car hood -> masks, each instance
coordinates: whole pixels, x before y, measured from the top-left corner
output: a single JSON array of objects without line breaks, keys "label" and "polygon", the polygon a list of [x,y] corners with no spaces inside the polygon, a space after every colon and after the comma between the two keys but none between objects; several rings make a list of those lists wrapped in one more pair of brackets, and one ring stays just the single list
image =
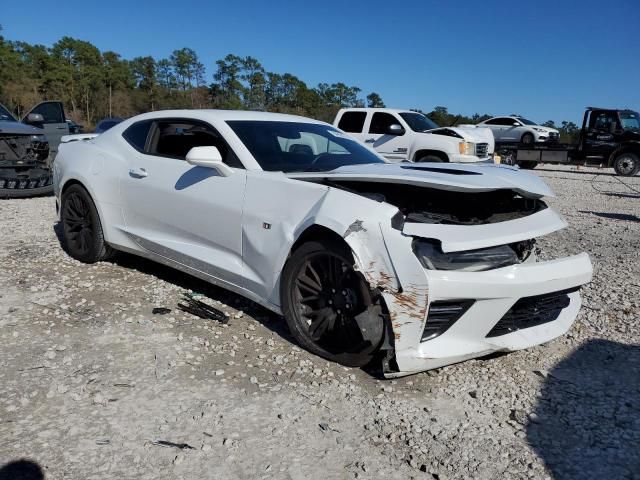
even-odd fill
[{"label": "car hood", "polygon": [[493,134],[489,128],[477,127],[473,125],[459,125],[461,126],[447,127],[442,127],[422,132],[428,134],[438,134],[441,132],[451,131],[456,133],[460,137],[466,141],[476,143],[481,143],[485,142],[493,144]]},{"label": "car hood", "polygon": [[348,181],[404,184],[451,191],[472,192],[482,192],[505,189],[514,191],[526,198],[540,198],[546,196],[555,196],[548,185],[535,175],[521,171],[517,168],[503,165],[470,164],[428,163],[383,163],[379,164],[354,165],[341,167],[327,172],[294,172],[287,174],[290,178],[312,181],[337,181],[341,180]]},{"label": "car hood", "polygon": [[8,134],[27,135],[43,135],[44,131],[35,127],[18,122],[2,120],[0,120],[0,133]]}]

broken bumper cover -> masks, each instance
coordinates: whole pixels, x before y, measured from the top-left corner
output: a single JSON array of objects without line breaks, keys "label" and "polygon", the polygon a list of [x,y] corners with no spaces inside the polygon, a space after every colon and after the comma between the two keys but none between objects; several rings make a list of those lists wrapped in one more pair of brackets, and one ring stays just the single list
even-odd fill
[{"label": "broken bumper cover", "polygon": [[[472,304],[457,321],[435,338],[421,341],[427,318],[426,312],[420,326],[417,321],[394,321],[394,331],[396,338],[396,360],[400,371],[387,376],[403,375],[431,369],[500,351],[514,351],[547,342],[565,333],[575,320],[581,303],[578,291],[573,289],[590,281],[592,274],[592,266],[587,253],[556,260],[516,265],[482,272],[470,272],[425,270],[429,284],[428,302],[459,300],[473,300]],[[491,331],[520,299],[557,292],[566,291],[568,300],[562,309],[548,321],[492,337]]]}]

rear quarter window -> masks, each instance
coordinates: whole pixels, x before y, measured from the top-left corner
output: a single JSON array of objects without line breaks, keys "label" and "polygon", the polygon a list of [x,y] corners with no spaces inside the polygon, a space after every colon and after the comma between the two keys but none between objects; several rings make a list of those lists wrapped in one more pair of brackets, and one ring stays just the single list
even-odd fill
[{"label": "rear quarter window", "polygon": [[133,147],[138,151],[143,152],[145,147],[150,128],[152,124],[151,120],[134,123],[122,133],[123,138]]}]

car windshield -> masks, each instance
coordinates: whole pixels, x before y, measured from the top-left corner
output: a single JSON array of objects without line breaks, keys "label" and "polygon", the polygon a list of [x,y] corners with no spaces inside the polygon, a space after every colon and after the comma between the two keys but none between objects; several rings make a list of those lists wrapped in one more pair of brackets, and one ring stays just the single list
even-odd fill
[{"label": "car windshield", "polygon": [[625,130],[640,131],[640,116],[638,112],[630,111],[624,111],[620,113],[620,119],[622,124],[622,128]]},{"label": "car windshield", "polygon": [[440,127],[437,124],[423,114],[417,113],[404,112],[399,114],[407,123],[412,130],[418,132],[422,132],[438,128]]},{"label": "car windshield", "polygon": [[522,117],[516,117],[519,121],[526,125],[538,125],[537,123]]},{"label": "car windshield", "polygon": [[13,116],[4,106],[0,104],[0,120],[9,121],[16,121],[16,120]]},{"label": "car windshield", "polygon": [[227,121],[229,125],[251,153],[263,170],[270,171],[296,172],[329,171],[346,165],[384,163],[380,157],[347,135],[328,125],[292,122],[268,121]]}]

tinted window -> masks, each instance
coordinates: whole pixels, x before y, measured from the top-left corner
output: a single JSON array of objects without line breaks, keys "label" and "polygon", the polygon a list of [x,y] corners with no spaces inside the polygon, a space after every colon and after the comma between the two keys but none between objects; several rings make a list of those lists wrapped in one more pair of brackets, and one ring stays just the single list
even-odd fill
[{"label": "tinted window", "polygon": [[522,123],[526,125],[532,125],[534,126],[538,124],[532,121],[522,117],[518,117],[518,120]]},{"label": "tinted window", "polygon": [[366,116],[366,112],[345,112],[342,116],[337,127],[346,132],[357,133],[361,133],[363,129]]},{"label": "tinted window", "polygon": [[422,132],[438,128],[440,127],[430,119],[424,115],[419,113],[414,113],[404,112],[399,114],[407,123],[412,130],[418,132]]},{"label": "tinted window", "polygon": [[373,114],[369,131],[369,133],[378,134],[389,134],[389,127],[394,124],[399,124],[400,122],[392,115],[387,113],[381,112],[377,112]]},{"label": "tinted window", "polygon": [[591,128],[601,131],[610,132],[612,127],[610,125],[617,125],[617,115],[613,112],[599,112],[594,115],[591,118],[592,123]]},{"label": "tinted window", "polygon": [[0,106],[0,120],[9,121],[15,121],[15,119],[10,112],[1,105]]},{"label": "tinted window", "polygon": [[135,148],[140,151],[144,151],[148,134],[151,126],[153,122],[150,120],[146,121],[138,122],[132,125],[125,130],[122,135],[127,141],[130,144]]},{"label": "tinted window", "polygon": [[485,122],[487,124],[492,125],[509,126],[513,125],[514,121],[513,119],[503,117],[499,117],[497,118],[491,119]]},{"label": "tinted window", "polygon": [[210,126],[201,121],[179,120],[156,121],[154,130],[147,151],[150,155],[154,155],[184,160],[187,154],[193,147],[206,146],[215,146],[219,151],[225,164],[237,168],[244,168],[241,162],[218,133]]},{"label": "tinted window", "polygon": [[263,170],[288,172],[313,171],[329,171],[345,165],[376,163],[384,163],[377,155],[350,137],[328,125],[295,122],[255,121],[227,121],[229,125],[251,153]]},{"label": "tinted window", "polygon": [[46,124],[57,123],[66,123],[64,117],[63,111],[61,105],[57,102],[48,102],[38,105],[29,113],[33,113],[42,115],[44,119],[42,123]]}]

